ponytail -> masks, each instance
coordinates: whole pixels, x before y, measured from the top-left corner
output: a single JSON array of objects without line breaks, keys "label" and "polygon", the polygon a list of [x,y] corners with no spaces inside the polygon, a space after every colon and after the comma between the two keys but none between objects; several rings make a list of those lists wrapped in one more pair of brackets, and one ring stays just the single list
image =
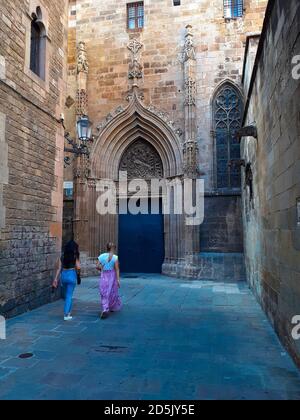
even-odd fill
[{"label": "ponytail", "polygon": [[114,243],[108,243],[107,246],[107,250],[109,254],[109,258],[108,262],[110,263],[112,261],[114,254],[114,252],[115,248],[116,248]]}]

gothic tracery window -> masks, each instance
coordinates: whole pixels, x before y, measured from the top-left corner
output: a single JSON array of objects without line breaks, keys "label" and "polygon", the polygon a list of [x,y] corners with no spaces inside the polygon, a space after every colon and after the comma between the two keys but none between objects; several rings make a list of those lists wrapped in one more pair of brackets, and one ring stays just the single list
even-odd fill
[{"label": "gothic tracery window", "polygon": [[236,134],[237,130],[241,128],[243,115],[243,100],[238,90],[231,83],[225,83],[218,91],[214,99],[213,107],[214,121],[214,127],[216,143],[216,183],[218,189],[237,189],[241,188],[241,168],[237,165],[230,165],[231,161],[240,159],[240,145]]}]

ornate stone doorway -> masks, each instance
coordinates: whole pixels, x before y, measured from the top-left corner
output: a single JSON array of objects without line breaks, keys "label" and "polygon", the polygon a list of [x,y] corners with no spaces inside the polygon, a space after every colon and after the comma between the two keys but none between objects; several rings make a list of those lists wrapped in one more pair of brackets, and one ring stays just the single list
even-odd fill
[{"label": "ornate stone doorway", "polygon": [[[143,103],[138,94],[134,92],[125,108],[121,106],[107,117],[98,127],[99,134],[91,153],[88,170],[89,174],[88,178],[77,183],[77,197],[75,235],[81,245],[82,255],[86,255],[86,272],[93,274],[94,270],[95,258],[105,249],[107,241],[113,241],[122,249],[122,238],[119,238],[120,231],[119,226],[120,219],[119,213],[102,215],[98,213],[96,204],[99,196],[99,191],[97,187],[104,179],[114,183],[118,192],[119,186],[119,170],[126,171],[128,180],[137,178],[149,181],[154,178],[171,180],[182,179],[183,175],[183,160],[181,132],[175,126],[167,114]],[[169,274],[176,274],[185,261],[184,230],[183,219],[181,215],[168,215],[156,214],[156,219],[147,218],[143,221],[135,219],[129,221],[134,225],[145,223],[145,231],[142,236],[147,237],[151,230],[151,224],[154,223],[157,229],[156,236],[156,243],[148,245],[148,254],[154,253],[153,249],[159,249],[154,270]]]},{"label": "ornate stone doorway", "polygon": [[[149,189],[149,195],[142,198],[144,201],[146,214],[131,214],[129,210],[127,214],[119,214],[118,234],[119,244],[119,255],[121,263],[121,271],[125,273],[161,273],[165,255],[164,234],[164,217],[162,211],[162,201],[161,197],[150,197],[151,193]],[[122,157],[119,168],[121,172],[126,172],[128,180],[136,180],[141,179],[149,182],[152,179],[162,179],[164,175],[163,164],[158,152],[150,143],[140,138],[130,145],[125,151]],[[156,204],[160,211],[152,215],[151,210],[154,199]]]}]

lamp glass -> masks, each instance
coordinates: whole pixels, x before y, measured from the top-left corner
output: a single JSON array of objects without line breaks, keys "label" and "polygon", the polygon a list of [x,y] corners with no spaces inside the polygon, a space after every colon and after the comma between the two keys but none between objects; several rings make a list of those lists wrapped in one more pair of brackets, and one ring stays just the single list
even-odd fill
[{"label": "lamp glass", "polygon": [[92,129],[92,125],[90,121],[89,120],[88,116],[83,116],[78,120],[77,125],[78,138],[82,141],[84,142],[90,140],[91,138]]}]

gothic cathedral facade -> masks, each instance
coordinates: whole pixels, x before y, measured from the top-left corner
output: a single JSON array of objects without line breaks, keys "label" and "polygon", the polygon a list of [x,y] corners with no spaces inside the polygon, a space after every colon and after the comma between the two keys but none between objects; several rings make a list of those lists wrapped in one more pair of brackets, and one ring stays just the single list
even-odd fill
[{"label": "gothic cathedral facade", "polygon": [[[164,0],[149,0],[134,2],[128,0],[92,1],[71,0],[69,7],[69,41],[67,106],[65,116],[67,128],[75,135],[76,120],[83,115],[88,115],[93,124],[95,139],[89,158],[77,159],[65,172],[65,181],[69,184],[74,182],[74,203],[73,230],[82,251],[86,273],[93,273],[95,259],[104,248],[107,241],[116,241],[123,262],[123,270],[129,272],[158,271],[168,275],[210,279],[225,278],[240,280],[244,278],[243,237],[241,199],[240,145],[236,133],[241,128],[245,101],[242,83],[244,59],[247,37],[259,34],[262,29],[266,0],[250,0],[230,2],[221,0],[182,1]],[[119,170],[127,172],[130,178],[179,180],[184,178],[203,179],[205,184],[205,218],[201,226],[188,226],[182,216],[176,214],[166,215],[161,214],[133,217],[122,215],[101,215],[96,211],[97,183],[110,178],[117,186]],[[142,266],[131,264],[131,254],[135,261],[144,261]]]}]

